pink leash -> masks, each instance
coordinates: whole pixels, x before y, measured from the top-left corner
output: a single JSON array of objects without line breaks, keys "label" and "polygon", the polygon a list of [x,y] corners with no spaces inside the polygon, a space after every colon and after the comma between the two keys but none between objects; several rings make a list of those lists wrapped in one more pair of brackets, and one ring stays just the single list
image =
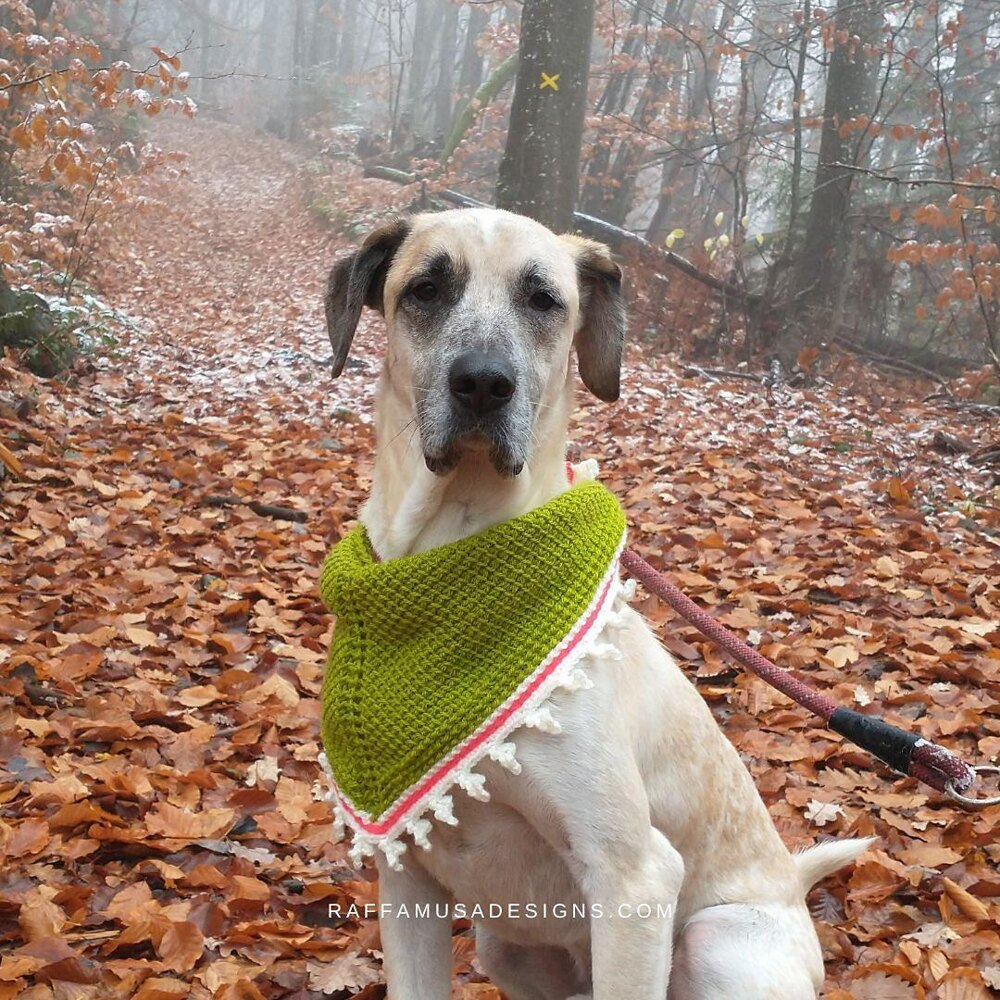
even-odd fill
[{"label": "pink leash", "polygon": [[706,637],[763,680],[822,719],[832,729],[881,760],[898,772],[911,776],[946,794],[964,808],[973,809],[1000,804],[1000,796],[976,799],[962,794],[974,784],[979,773],[1000,774],[1000,767],[989,765],[970,766],[950,751],[896,727],[875,716],[866,715],[840,706],[781,668],[758,652],[699,607],[633,550],[625,550],[621,558],[621,565],[653,594],[667,602],[674,610]]}]

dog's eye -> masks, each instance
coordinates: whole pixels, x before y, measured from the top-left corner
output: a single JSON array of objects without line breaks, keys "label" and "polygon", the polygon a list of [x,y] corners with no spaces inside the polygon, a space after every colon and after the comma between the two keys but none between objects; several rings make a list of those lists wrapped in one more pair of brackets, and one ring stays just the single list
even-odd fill
[{"label": "dog's eye", "polygon": [[531,296],[529,303],[533,309],[542,312],[547,312],[557,305],[556,300],[546,292],[542,291],[538,291]]},{"label": "dog's eye", "polygon": [[423,281],[413,287],[411,293],[415,298],[422,302],[427,303],[433,302],[437,298],[439,293],[438,288],[432,281]]}]

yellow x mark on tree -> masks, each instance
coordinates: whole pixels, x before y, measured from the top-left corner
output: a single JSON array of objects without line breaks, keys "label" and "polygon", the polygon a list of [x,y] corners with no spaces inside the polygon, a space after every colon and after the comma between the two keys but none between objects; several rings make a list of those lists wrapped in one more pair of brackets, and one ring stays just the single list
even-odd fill
[{"label": "yellow x mark on tree", "polygon": [[549,86],[553,90],[558,91],[558,81],[561,75],[559,72],[553,75],[542,72],[542,81],[539,89],[544,89]]}]

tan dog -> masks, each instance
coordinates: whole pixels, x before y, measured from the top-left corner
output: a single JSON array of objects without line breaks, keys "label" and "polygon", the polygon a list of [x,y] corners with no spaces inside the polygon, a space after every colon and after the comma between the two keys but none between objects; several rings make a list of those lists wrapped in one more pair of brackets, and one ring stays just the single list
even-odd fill
[{"label": "tan dog", "polygon": [[[392,1000],[447,1000],[450,996],[450,919],[433,911],[451,900],[503,911],[476,921],[478,955],[485,971],[514,1000],[666,1000],[779,1000],[812,999],[823,980],[821,950],[803,899],[811,884],[858,856],[867,841],[830,842],[793,857],[783,845],[744,766],[700,697],[636,612],[603,636],[620,655],[601,658],[590,671],[593,688],[553,696],[561,736],[521,729],[515,736],[522,772],[516,777],[498,765],[484,766],[491,802],[456,798],[457,827],[435,827],[433,851],[408,850],[402,872],[380,863],[383,947]],[[381,226],[331,273],[326,305],[336,375],[342,369],[364,304],[383,312],[388,330],[388,350],[376,402],[378,446],[372,492],[361,516],[379,557],[389,560],[456,540],[541,505],[568,488],[564,459],[573,385],[571,358],[575,347],[583,383],[602,400],[616,400],[625,328],[620,271],[605,247],[576,237],[558,236],[528,219],[493,209],[425,214]],[[428,904],[432,915],[416,917],[417,904]]]}]

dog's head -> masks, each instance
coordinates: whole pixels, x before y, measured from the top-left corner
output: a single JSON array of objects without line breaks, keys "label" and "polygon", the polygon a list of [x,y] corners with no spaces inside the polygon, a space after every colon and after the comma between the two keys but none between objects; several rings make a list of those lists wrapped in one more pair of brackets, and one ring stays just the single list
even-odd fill
[{"label": "dog's head", "polygon": [[528,218],[489,208],[424,214],[391,221],[373,231],[354,254],[338,262],[331,272],[326,297],[326,315],[333,352],[334,376],[342,372],[363,305],[379,310],[385,317],[389,337],[386,371],[389,388],[411,405],[427,467],[440,475],[452,470],[468,452],[485,451],[499,474],[516,477],[529,459],[541,416],[565,394],[574,344],[583,382],[599,399],[617,400],[625,324],[620,271],[605,246],[574,236],[558,236]]}]

